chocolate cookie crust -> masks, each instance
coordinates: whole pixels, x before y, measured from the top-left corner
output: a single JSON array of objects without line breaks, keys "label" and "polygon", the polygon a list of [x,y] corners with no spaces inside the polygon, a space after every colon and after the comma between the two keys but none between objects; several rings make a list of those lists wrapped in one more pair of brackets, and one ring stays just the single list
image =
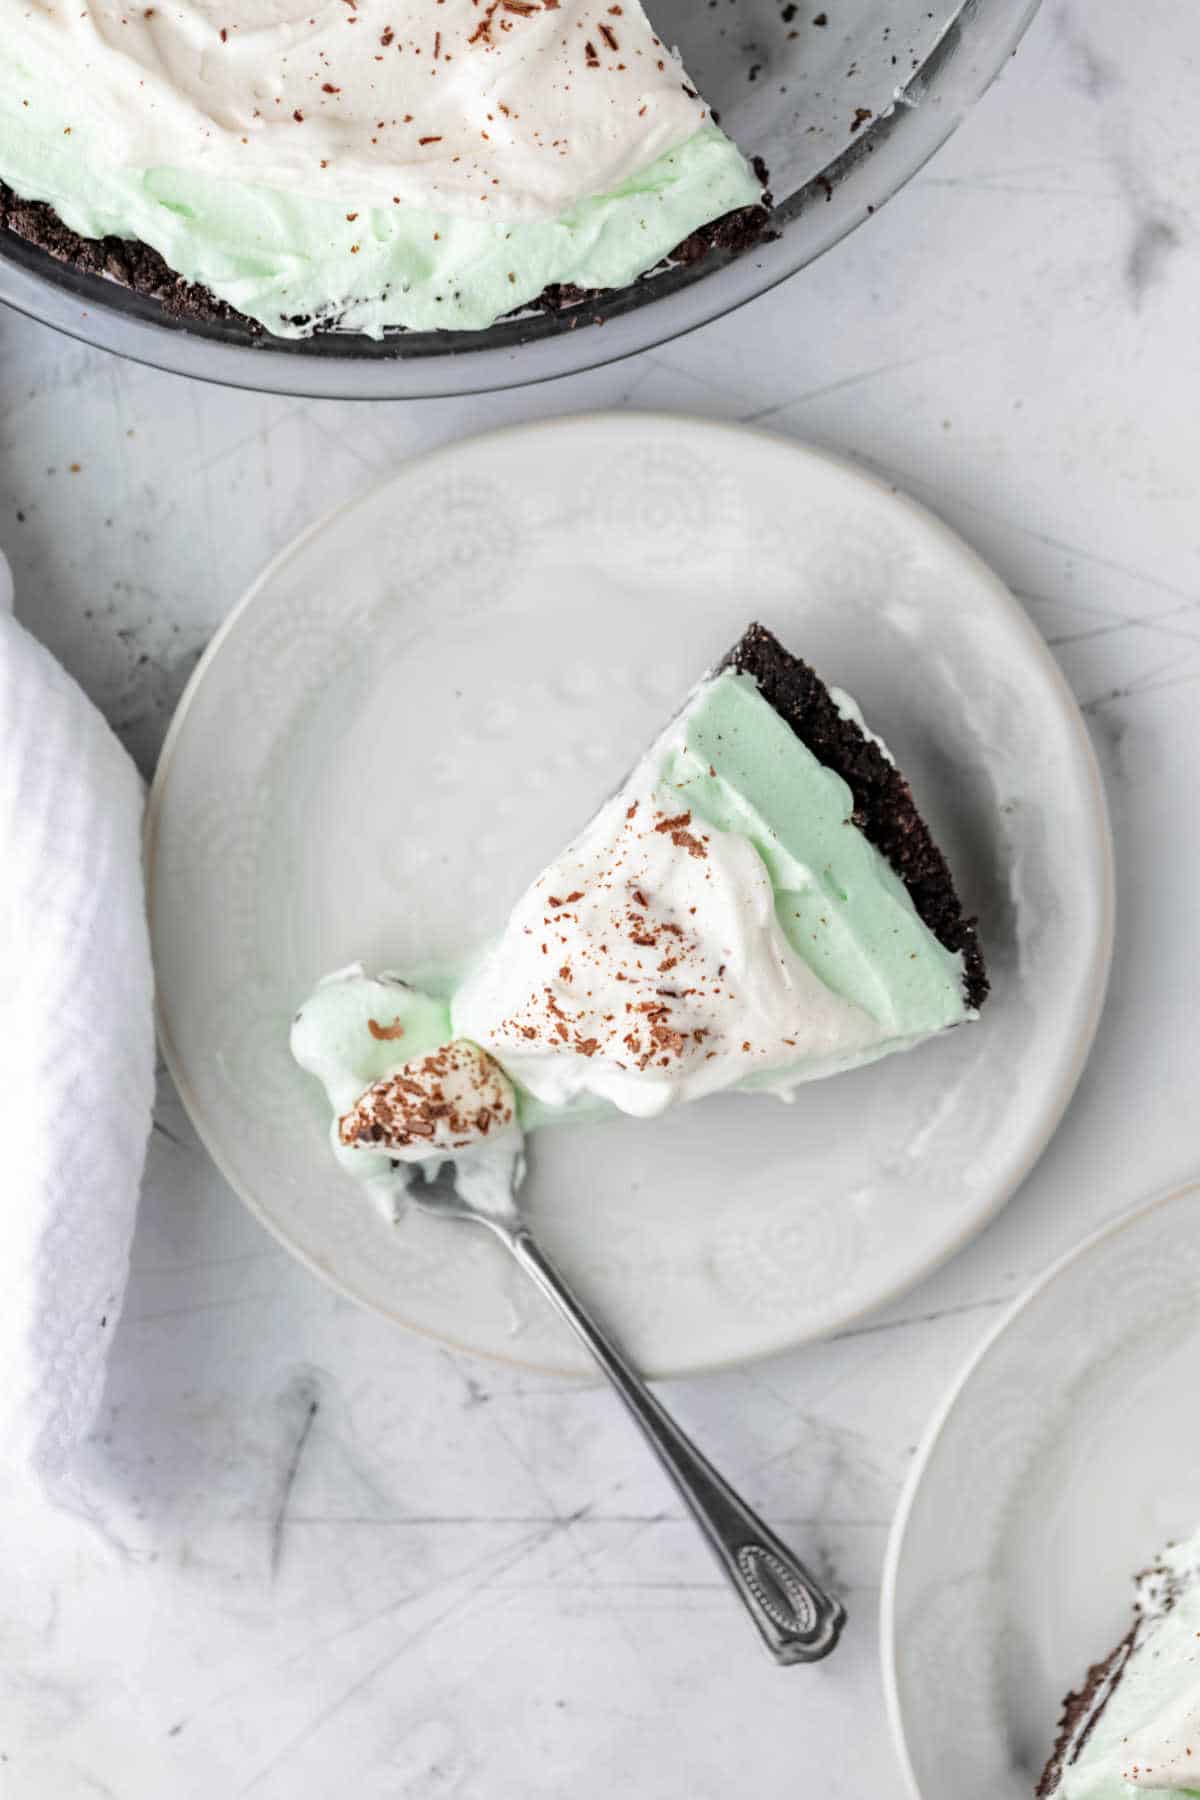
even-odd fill
[{"label": "chocolate cookie crust", "polygon": [[157,252],[140,242],[114,237],[86,239],[66,227],[47,203],[23,200],[0,181],[0,226],[64,263],[75,267],[85,274],[104,276],[132,291],[158,301],[168,315],[177,320],[240,322],[258,336],[263,329],[203,288],[187,282],[173,270]]},{"label": "chocolate cookie crust", "polygon": [[1090,1668],[1081,1689],[1068,1695],[1063,1704],[1056,1743],[1035,1791],[1036,1800],[1047,1800],[1057,1787],[1071,1755],[1081,1750],[1117,1686],[1137,1638],[1139,1628],[1136,1624],[1110,1654]]},{"label": "chocolate cookie crust", "polygon": [[[170,317],[178,321],[236,323],[259,338],[267,335],[265,328],[199,285],[191,284],[171,269],[158,252],[138,241],[112,237],[89,240],[70,230],[46,202],[22,200],[0,180],[0,230],[8,230],[58,260],[88,274],[106,277],[134,292],[157,301]],[[666,264],[691,265],[714,250],[732,256],[762,241],[769,235],[770,195],[763,203],[742,208],[716,219],[684,240],[666,260]],[[554,283],[529,305],[532,310],[561,313],[587,302],[602,306],[606,292]],[[766,171],[756,159],[756,171],[765,184]],[[316,327],[322,333],[337,330],[333,325]]]},{"label": "chocolate cookie crust", "polygon": [[790,654],[767,629],[755,622],[717,667],[750,675],[766,699],[814,755],[846,781],[854,798],[854,822],[905,883],[919,917],[944,947],[964,958],[964,994],[969,1005],[978,1008],[988,996],[989,985],[973,919],[965,918],[948,865],[915,804],[908,782],[852,720],[842,718],[826,686],[807,664]]}]

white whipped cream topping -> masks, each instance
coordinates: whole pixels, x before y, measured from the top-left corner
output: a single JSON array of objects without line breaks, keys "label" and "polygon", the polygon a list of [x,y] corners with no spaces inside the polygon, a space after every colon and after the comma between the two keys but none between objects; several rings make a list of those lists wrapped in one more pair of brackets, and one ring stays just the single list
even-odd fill
[{"label": "white whipped cream topping", "polygon": [[661,741],[623,790],[521,898],[499,946],[460,987],[452,1004],[455,1030],[483,1045],[537,1101],[559,1108],[588,1096],[608,1101],[626,1113],[645,1117],[753,1077],[784,1092],[799,1080],[843,1066],[882,1041],[884,1031],[865,1011],[832,992],[791,948],[777,923],[773,888],[762,860],[748,840],[695,822],[652,777],[663,751]]},{"label": "white whipped cream topping", "polygon": [[80,133],[90,154],[129,169],[180,169],[305,195],[503,220],[556,218],[584,196],[609,192],[693,135],[709,117],[673,53],[656,38],[637,0],[382,0],[159,0],[151,7],[106,0],[0,0],[0,42],[29,80],[31,121],[69,96],[68,132]]},{"label": "white whipped cream topping", "polygon": [[1192,1538],[1168,1547],[1138,1585],[1138,1608],[1144,1631],[1116,1690],[1121,1712],[1131,1711],[1117,1752],[1121,1778],[1137,1791],[1194,1792],[1200,1790],[1200,1532]]},{"label": "white whipped cream topping", "polygon": [[[523,1133],[517,1121],[514,1092],[503,1072],[475,1046],[452,1041],[448,1010],[443,1002],[390,975],[371,977],[356,963],[324,978],[292,1021],[291,1048],[297,1062],[320,1080],[333,1110],[330,1139],[335,1158],[345,1171],[363,1182],[384,1218],[397,1220],[415,1183],[435,1177],[445,1162],[453,1161],[457,1190],[482,1207],[503,1210],[523,1173]],[[366,1125],[376,1121],[385,1129],[381,1141],[347,1130],[346,1121],[356,1116]],[[486,1129],[480,1124],[483,1110],[489,1114]],[[410,1127],[430,1125],[429,1135]]]},{"label": "white whipped cream topping", "polygon": [[[523,1173],[523,1133],[517,1121],[515,1092],[501,1068],[475,1044],[454,1040],[423,1057],[413,1059],[369,1088],[337,1123],[336,1132],[351,1172],[358,1173],[354,1159],[359,1158],[387,1216],[395,1218],[403,1196],[415,1193],[414,1178],[433,1179],[447,1161],[455,1166],[455,1186],[461,1197],[486,1212],[506,1213]],[[380,1152],[390,1159],[386,1173],[380,1168]]]},{"label": "white whipped cream topping", "polygon": [[521,1136],[516,1120],[516,1102],[513,1087],[497,1064],[474,1044],[458,1040],[409,1061],[368,1088],[338,1121],[338,1135],[343,1148],[386,1152],[390,1158],[413,1163],[451,1156],[485,1143],[519,1145]]},{"label": "white whipped cream topping", "polygon": [[1152,1791],[1195,1792],[1200,1790],[1200,1681],[1199,1677],[1190,1692],[1180,1694],[1147,1724],[1129,1734],[1122,1749],[1122,1777],[1135,1787]]}]

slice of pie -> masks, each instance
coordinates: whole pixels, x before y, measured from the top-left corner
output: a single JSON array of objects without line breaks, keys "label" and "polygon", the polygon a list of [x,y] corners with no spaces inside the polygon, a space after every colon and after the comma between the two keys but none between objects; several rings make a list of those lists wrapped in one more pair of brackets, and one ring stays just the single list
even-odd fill
[{"label": "slice of pie", "polygon": [[[484,1070],[498,1066],[513,1092],[516,1120],[525,1127],[606,1110],[645,1117],[732,1087],[789,1096],[798,1084],[869,1063],[976,1017],[989,989],[973,921],[965,918],[948,867],[886,747],[864,724],[854,704],[755,624],[694,692],[614,796],[518,901],[500,940],[482,949],[436,998],[392,978],[345,971],[323,983],[298,1015],[293,1034],[294,1055],[323,1081],[335,1111],[335,1148],[358,1171],[377,1175],[448,1150],[412,1135],[404,1081],[428,1130],[424,1061],[450,1042],[475,1046]],[[512,1122],[493,1093],[477,1110],[490,1121],[473,1139],[493,1142]],[[464,1123],[471,1116],[459,1087],[439,1097]]]},{"label": "slice of pie", "polygon": [[114,0],[0,0],[0,221],[67,259],[169,296],[180,309],[233,311],[284,337],[334,326],[379,337],[388,327],[482,329],[503,315],[565,291],[621,288],[674,252],[698,253],[697,232],[728,241],[762,232],[764,179],[717,126],[674,51],[658,39],[638,0],[176,0],[149,7]]},{"label": "slice of pie", "polygon": [[1151,1795],[1200,1795],[1200,1536],[1166,1548],[1153,1566],[1136,1579],[1134,1624],[1111,1653],[1089,1669],[1080,1689],[1066,1697],[1057,1742],[1036,1791],[1040,1800],[1138,1800]]}]

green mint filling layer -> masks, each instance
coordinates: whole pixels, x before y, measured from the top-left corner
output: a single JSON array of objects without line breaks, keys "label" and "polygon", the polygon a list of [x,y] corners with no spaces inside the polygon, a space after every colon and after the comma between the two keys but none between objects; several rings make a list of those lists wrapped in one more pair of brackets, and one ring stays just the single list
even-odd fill
[{"label": "green mint filling layer", "polygon": [[113,236],[140,240],[159,252],[171,268],[281,336],[300,337],[321,322],[379,338],[387,328],[479,330],[536,299],[552,283],[614,289],[635,280],[701,225],[761,198],[760,186],[740,152],[716,127],[707,126],[612,193],[584,199],[558,218],[543,221],[487,222],[395,206],[348,208],[345,199],[326,200],[222,180],[179,169],[127,169],[107,164],[78,123],[66,128],[78,109],[48,93],[14,60],[0,58],[0,175],[22,198],[48,202],[68,227],[86,238]]},{"label": "green mint filling layer", "polygon": [[766,701],[750,677],[727,673],[708,683],[685,718],[685,745],[669,755],[663,776],[696,815],[714,828],[743,835],[753,843],[770,874],[779,924],[793,949],[835,993],[865,1009],[894,1038],[906,1039],[937,1031],[965,1017],[961,956],[946,949],[921,921],[899,876],[850,820],[854,801],[846,781],[819,761]]},{"label": "green mint filling layer", "polygon": [[441,1048],[452,1036],[448,1003],[423,992],[392,981],[367,977],[348,970],[320,984],[293,1021],[291,1045],[294,1058],[323,1084],[334,1114],[330,1129],[330,1144],[335,1159],[355,1177],[390,1182],[392,1163],[386,1152],[346,1148],[340,1142],[337,1125],[339,1117],[351,1109],[365,1090],[408,1060],[416,1060]]},{"label": "green mint filling layer", "polygon": [[367,1088],[406,1061],[419,1059],[439,1049],[453,1037],[448,1003],[420,990],[387,979],[367,977],[349,970],[320,984],[293,1022],[292,1045],[298,1059],[322,1081],[338,1114],[348,1111]]}]

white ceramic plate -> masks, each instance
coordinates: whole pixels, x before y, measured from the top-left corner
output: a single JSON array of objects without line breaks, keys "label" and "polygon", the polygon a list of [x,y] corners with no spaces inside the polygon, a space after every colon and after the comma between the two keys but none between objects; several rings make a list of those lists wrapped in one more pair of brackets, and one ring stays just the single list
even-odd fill
[{"label": "white ceramic plate", "polygon": [[1192,1532],[1200,1516],[1200,1439],[1193,1414],[1200,1383],[1200,1185],[1128,1214],[1057,1264],[1021,1302],[970,1363],[924,1441],[894,1528],[884,1586],[882,1642],[889,1711],[911,1790],[921,1800],[1029,1800],[1052,1746],[1062,1699],[1129,1628],[1133,1575],[1169,1540]]},{"label": "white ceramic plate", "polygon": [[756,615],[859,700],[897,753],[980,921],[995,988],[982,1022],[911,1054],[803,1091],[791,1108],[760,1095],[716,1099],[653,1123],[615,1122],[539,1136],[525,1197],[545,1240],[650,1372],[693,1370],[766,1353],[833,1330],[914,1282],[981,1228],[1012,1192],[1052,1133],[1078,1076],[1099,1012],[1111,943],[1111,855],[1102,795],[1087,736],[1061,676],[1027,617],[971,551],[921,508],[852,468],[778,437],[672,417],[599,415],[498,433],[423,458],[304,536],[266,571],[215,640],[179,708],[152,794],[148,856],[163,1049],[199,1132],[232,1184],[282,1241],[347,1293],[407,1324],[480,1351],[569,1371],[585,1366],[563,1330],[484,1236],[420,1216],[389,1228],[328,1158],[321,1097],[288,1058],[288,1020],[319,974],[360,957],[369,966],[420,967],[498,930],[519,890],[583,823],[703,671]]}]

